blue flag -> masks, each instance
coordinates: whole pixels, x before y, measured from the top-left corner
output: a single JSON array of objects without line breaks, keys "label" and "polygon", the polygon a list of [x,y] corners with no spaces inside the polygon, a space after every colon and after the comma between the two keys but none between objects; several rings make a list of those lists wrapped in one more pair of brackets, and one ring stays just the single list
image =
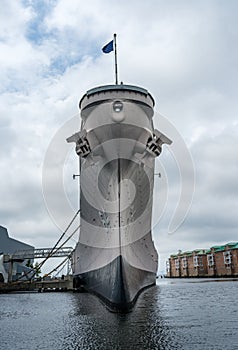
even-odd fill
[{"label": "blue flag", "polygon": [[109,53],[114,50],[113,45],[113,40],[111,41],[102,48],[102,51],[105,53]]}]

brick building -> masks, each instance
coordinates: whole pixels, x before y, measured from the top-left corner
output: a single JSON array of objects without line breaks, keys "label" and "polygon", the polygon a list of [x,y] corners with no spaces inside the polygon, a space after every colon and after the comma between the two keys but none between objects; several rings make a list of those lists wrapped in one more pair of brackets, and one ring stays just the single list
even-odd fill
[{"label": "brick building", "polygon": [[214,246],[207,250],[201,250],[187,251],[185,252],[179,251],[178,254],[171,255],[167,264],[167,277],[217,277],[234,276],[238,276],[238,242],[232,242],[224,245]]}]

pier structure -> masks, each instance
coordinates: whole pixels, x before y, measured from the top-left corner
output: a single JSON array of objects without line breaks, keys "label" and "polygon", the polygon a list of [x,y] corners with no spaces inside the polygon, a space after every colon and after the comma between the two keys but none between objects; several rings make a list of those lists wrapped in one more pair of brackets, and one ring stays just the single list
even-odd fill
[{"label": "pier structure", "polygon": [[[17,251],[12,254],[4,254],[3,257],[3,264],[8,266],[6,270],[8,275],[8,279],[7,282],[12,282],[13,280],[12,278],[14,274],[13,272],[15,263],[21,263],[27,260],[32,261],[36,258],[41,258],[48,259],[46,258],[66,257],[70,258],[71,255],[73,251],[73,247],[64,247],[60,248],[54,248],[56,249],[48,248],[40,248],[32,250],[21,250]],[[31,273],[29,273],[28,277],[31,278]]]},{"label": "pier structure", "polygon": [[21,260],[32,259],[47,258],[50,254],[50,257],[63,257],[70,256],[74,248],[70,247],[62,247],[61,249],[57,248],[51,249],[53,248],[38,248],[31,251],[27,250],[19,250],[10,255],[9,254],[5,254],[5,259],[10,258],[14,260]]},{"label": "pier structure", "polygon": [[[72,247],[65,247],[66,244],[76,231],[76,229],[62,244],[62,240],[80,211],[78,211],[70,222],[66,229],[61,235],[54,247],[48,248],[39,248],[37,249],[32,246],[12,238],[10,238],[6,227],[0,226],[0,293],[5,292],[25,290],[33,290],[37,289],[42,290],[48,289],[53,290],[67,290],[73,288],[73,282],[69,274],[73,249]],[[54,269],[42,278],[37,278],[37,272],[49,258],[61,258],[64,257],[66,258]],[[63,276],[62,280],[56,279],[52,279],[49,275],[54,272],[65,263],[68,264],[68,269],[67,276]],[[43,259],[39,264],[34,267],[33,266],[34,259]]]},{"label": "pier structure", "polygon": [[28,275],[27,278],[19,279],[14,281],[12,278],[14,266],[15,263],[21,263],[27,259],[42,258],[47,259],[45,258],[65,257],[69,259],[72,253],[73,248],[69,247],[64,247],[59,249],[46,248],[36,249],[30,252],[26,250],[24,251],[18,251],[11,255],[3,254],[3,263],[8,265],[8,275],[7,280],[4,284],[4,281],[0,281],[0,293],[14,292],[21,291],[37,291],[41,292],[50,291],[64,291],[73,290],[73,280],[72,275],[61,276],[61,278],[50,278],[49,274],[42,278],[37,278],[31,279],[33,272]]},{"label": "pier structure", "polygon": [[173,278],[202,277],[238,277],[238,242],[232,242],[222,245],[213,246],[209,249],[198,249],[191,251],[186,251],[184,252],[180,251],[176,254],[171,255],[167,263],[167,277]]},{"label": "pier structure", "polygon": [[37,280],[29,281],[21,281],[5,283],[0,283],[0,293],[18,292],[27,291],[49,292],[52,291],[69,291],[73,290],[73,279],[72,275],[68,275],[60,278],[38,278]]}]

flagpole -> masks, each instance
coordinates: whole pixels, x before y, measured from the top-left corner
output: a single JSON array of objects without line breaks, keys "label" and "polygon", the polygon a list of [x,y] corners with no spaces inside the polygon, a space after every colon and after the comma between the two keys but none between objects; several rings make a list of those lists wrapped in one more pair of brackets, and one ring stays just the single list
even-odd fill
[{"label": "flagpole", "polygon": [[115,83],[117,86],[118,82],[118,77],[117,62],[117,52],[116,37],[118,35],[114,34],[114,44],[115,60]]}]

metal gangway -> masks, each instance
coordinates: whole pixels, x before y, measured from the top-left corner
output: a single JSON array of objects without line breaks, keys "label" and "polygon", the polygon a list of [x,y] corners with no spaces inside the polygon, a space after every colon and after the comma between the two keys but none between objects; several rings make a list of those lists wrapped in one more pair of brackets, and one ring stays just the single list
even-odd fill
[{"label": "metal gangway", "polygon": [[48,248],[41,248],[35,249],[21,250],[17,251],[12,254],[11,255],[11,259],[16,260],[21,259],[19,260],[34,259],[53,257],[70,257],[73,251],[73,247],[63,247],[61,248],[54,248],[56,249]]}]

